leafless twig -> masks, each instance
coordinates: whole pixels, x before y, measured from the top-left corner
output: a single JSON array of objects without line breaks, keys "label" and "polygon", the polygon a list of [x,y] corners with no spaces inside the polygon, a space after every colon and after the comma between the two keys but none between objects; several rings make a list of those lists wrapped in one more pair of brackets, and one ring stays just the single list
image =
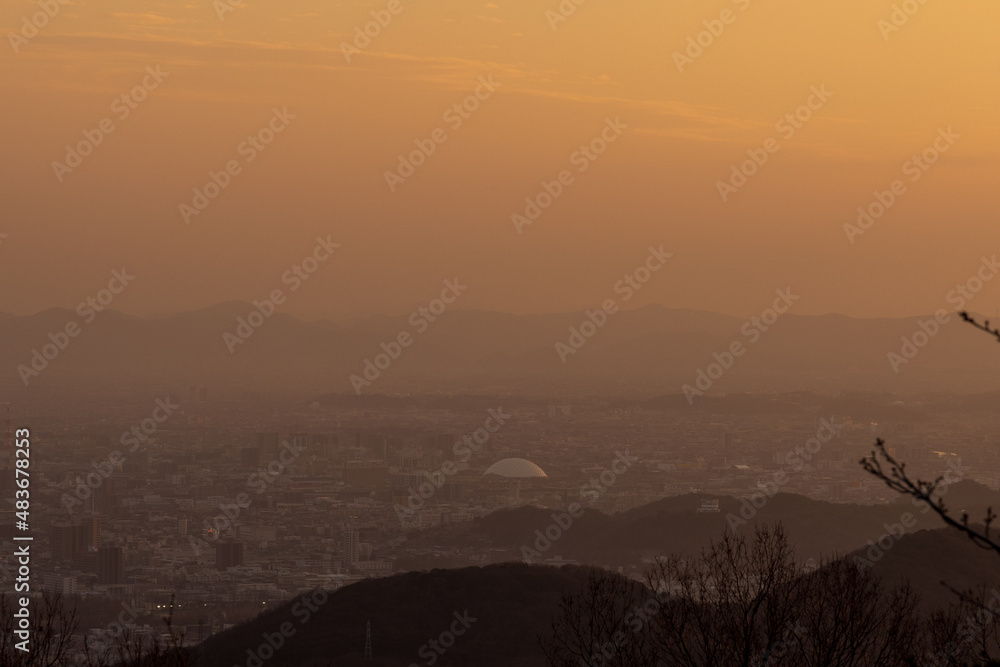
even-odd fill
[{"label": "leafless twig", "polygon": [[1000,328],[990,328],[990,320],[985,320],[982,324],[975,320],[968,312],[962,311],[959,314],[964,321],[971,324],[977,328],[995,337],[1000,342]]},{"label": "leafless twig", "polygon": [[891,489],[925,503],[948,524],[966,535],[978,547],[1000,553],[1000,543],[991,536],[991,526],[997,516],[989,507],[981,529],[970,524],[968,514],[963,512],[960,520],[953,517],[938,492],[941,488],[945,478],[941,475],[933,481],[910,478],[906,471],[906,464],[899,461],[889,454],[885,446],[885,441],[879,438],[870,456],[861,460],[861,464],[865,471],[880,479]]}]

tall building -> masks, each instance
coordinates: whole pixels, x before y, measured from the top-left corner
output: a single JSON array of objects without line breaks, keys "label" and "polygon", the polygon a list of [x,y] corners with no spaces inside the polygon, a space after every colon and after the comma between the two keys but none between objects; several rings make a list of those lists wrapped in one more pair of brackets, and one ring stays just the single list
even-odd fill
[{"label": "tall building", "polygon": [[125,551],[123,547],[101,547],[97,553],[97,563],[98,585],[117,585],[125,583],[124,569],[125,561]]},{"label": "tall building", "polygon": [[387,488],[388,470],[385,460],[377,461],[349,461],[344,464],[343,473],[344,485],[351,489],[378,490]]},{"label": "tall building", "polygon": [[[399,436],[389,436],[386,440],[386,460],[391,460],[395,454],[403,450],[404,446],[404,439]],[[448,445],[449,451],[454,442]]]},{"label": "tall building", "polygon": [[65,562],[73,561],[75,555],[96,552],[101,544],[101,518],[92,514],[75,519],[70,523],[62,523],[53,525],[49,530],[50,546],[53,558],[58,561]]},{"label": "tall building", "polygon": [[344,563],[351,566],[356,564],[360,557],[360,535],[358,530],[351,526],[347,526],[344,530],[342,547]]},{"label": "tall building", "polygon": [[47,592],[54,593],[58,595],[75,595],[77,591],[76,584],[76,578],[71,576],[63,576],[58,574],[46,573],[42,577],[43,590]]},{"label": "tall building", "polygon": [[102,522],[100,516],[90,515],[80,518],[74,522],[75,534],[74,538],[75,542],[75,550],[79,552],[84,552],[96,550],[101,546],[101,530]]},{"label": "tall building", "polygon": [[216,548],[216,568],[220,570],[224,570],[228,568],[242,566],[244,563],[244,546],[242,542],[229,541],[219,542]]},{"label": "tall building", "polygon": [[325,434],[312,434],[309,438],[309,455],[322,460],[327,460],[333,457],[338,441],[337,435]]}]

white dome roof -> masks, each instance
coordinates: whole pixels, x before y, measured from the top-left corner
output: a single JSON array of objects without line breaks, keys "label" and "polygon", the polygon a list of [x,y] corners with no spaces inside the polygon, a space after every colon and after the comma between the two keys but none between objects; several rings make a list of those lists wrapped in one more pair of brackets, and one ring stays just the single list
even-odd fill
[{"label": "white dome roof", "polygon": [[500,461],[494,464],[487,469],[484,475],[489,475],[491,474],[509,478],[528,478],[547,477],[546,473],[539,467],[530,461],[518,458],[509,458]]}]

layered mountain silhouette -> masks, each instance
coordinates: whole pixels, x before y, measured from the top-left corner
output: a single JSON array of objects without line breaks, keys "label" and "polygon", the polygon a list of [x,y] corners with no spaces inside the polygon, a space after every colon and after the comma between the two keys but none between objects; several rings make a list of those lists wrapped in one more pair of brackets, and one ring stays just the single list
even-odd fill
[{"label": "layered mountain silhouette", "polygon": [[784,314],[752,343],[743,319],[707,312],[651,306],[613,314],[585,343],[563,363],[555,348],[557,342],[570,343],[571,329],[587,321],[586,312],[519,316],[471,310],[448,311],[421,331],[404,317],[379,317],[335,323],[328,321],[307,322],[279,312],[252,318],[260,327],[239,324],[258,310],[251,303],[227,302],[203,310],[153,318],[139,318],[112,311],[100,312],[89,324],[74,310],[52,309],[30,316],[0,315],[0,387],[24,388],[18,367],[31,368],[34,350],[40,351],[72,321],[81,329],[53,359],[35,359],[36,366],[48,365],[38,376],[28,376],[28,387],[58,386],[65,382],[155,378],[186,383],[353,393],[350,374],[362,375],[367,363],[406,330],[414,339],[363,393],[422,393],[471,391],[601,393],[637,392],[677,393],[738,339],[747,349],[707,393],[806,390],[829,394],[843,390],[908,392],[931,391],[983,391],[1000,389],[1000,361],[993,339],[960,322],[956,315],[932,337],[918,336],[915,356],[893,369],[888,353],[902,354],[905,338],[913,340],[925,318],[857,319],[836,315],[814,316]]},{"label": "layered mountain silhouette", "polygon": [[[204,643],[194,664],[199,667],[257,664],[253,656],[268,655],[267,665],[307,667],[369,665],[387,666],[443,664],[461,666],[541,667],[546,664],[539,640],[547,636],[563,595],[578,593],[591,570],[581,566],[547,566],[506,563],[491,566],[406,573],[386,578],[366,580],[319,596],[326,601],[308,614],[301,597],[241,625],[214,636]],[[959,599],[942,582],[960,591],[984,585],[990,590],[1000,582],[1000,558],[982,550],[950,528],[907,533],[874,564],[874,572],[891,585],[906,580],[920,596],[926,609],[949,605]],[[373,660],[364,660],[367,622],[371,621]],[[434,647],[451,628],[462,629],[461,635],[443,638],[449,648],[439,653]],[[278,649],[260,651],[270,638]],[[276,637],[284,623],[287,635],[283,641]],[[305,600],[317,599],[317,593],[307,594]]]},{"label": "layered mountain silhouette", "polygon": [[[923,511],[908,499],[881,505],[840,504],[813,500],[801,495],[778,493],[759,509],[732,497],[720,498],[720,513],[698,513],[702,499],[716,496],[689,494],[670,497],[612,516],[591,508],[544,551],[537,550],[538,532],[553,524],[552,511],[531,506],[499,511],[468,523],[454,524],[409,534],[409,547],[444,550],[468,548],[504,550],[520,560],[525,546],[540,552],[542,559],[558,558],[614,568],[628,567],[663,554],[695,554],[728,530],[749,531],[758,523],[783,525],[799,559],[821,560],[865,550],[889,533],[894,544],[923,530],[938,530],[945,524],[930,510]],[[985,517],[988,507],[1000,507],[1000,494],[970,480],[952,484],[945,500],[959,515],[965,510],[973,521]]]}]

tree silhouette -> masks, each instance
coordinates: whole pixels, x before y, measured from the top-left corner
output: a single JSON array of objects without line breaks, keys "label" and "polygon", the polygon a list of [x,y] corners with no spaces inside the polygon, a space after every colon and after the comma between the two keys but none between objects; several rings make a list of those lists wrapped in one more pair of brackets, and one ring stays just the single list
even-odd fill
[{"label": "tree silhouette", "polygon": [[594,570],[588,586],[579,594],[567,596],[543,646],[549,667],[707,667],[711,666],[758,667],[784,665],[819,667],[848,666],[858,667],[967,664],[981,646],[993,647],[998,627],[996,617],[969,620],[962,606],[924,616],[919,612],[918,598],[907,585],[887,586],[868,569],[859,568],[844,559],[834,559],[809,572],[796,563],[783,527],[757,526],[753,533],[727,531],[696,557],[672,556],[655,561],[643,584],[604,570]]},{"label": "tree silhouette", "polygon": [[[864,470],[882,481],[891,489],[899,493],[910,496],[917,501],[925,503],[948,525],[962,532],[977,546],[984,549],[991,550],[1000,555],[1000,543],[993,535],[993,524],[997,517],[990,506],[987,511],[980,526],[970,523],[968,514],[964,511],[959,519],[953,516],[943,500],[943,487],[948,485],[943,475],[933,480],[913,478],[907,473],[905,462],[900,461],[887,452],[884,439],[878,438],[873,451],[860,462]],[[989,319],[981,323],[964,311],[959,314],[964,321],[1000,340],[1000,329],[990,327]]]},{"label": "tree silhouette", "polygon": [[61,596],[44,593],[33,600],[31,608],[29,651],[20,651],[16,645],[18,638],[13,634],[18,622],[14,615],[17,596],[6,594],[0,595],[0,667],[186,667],[191,664],[191,649],[183,647],[183,637],[175,632],[173,625],[173,599],[168,614],[162,619],[169,637],[164,641],[157,637],[146,638],[128,630],[109,646],[97,644],[84,637],[81,650],[75,636],[79,626],[76,607],[69,609]]},{"label": "tree silhouette", "polygon": [[18,637],[13,633],[18,627],[18,620],[14,617],[18,596],[13,594],[0,594],[0,665],[7,667],[59,667],[68,663],[72,650],[72,636],[78,627],[77,610],[65,607],[61,596],[45,593],[39,598],[33,598],[30,608],[28,652],[17,649]]}]

